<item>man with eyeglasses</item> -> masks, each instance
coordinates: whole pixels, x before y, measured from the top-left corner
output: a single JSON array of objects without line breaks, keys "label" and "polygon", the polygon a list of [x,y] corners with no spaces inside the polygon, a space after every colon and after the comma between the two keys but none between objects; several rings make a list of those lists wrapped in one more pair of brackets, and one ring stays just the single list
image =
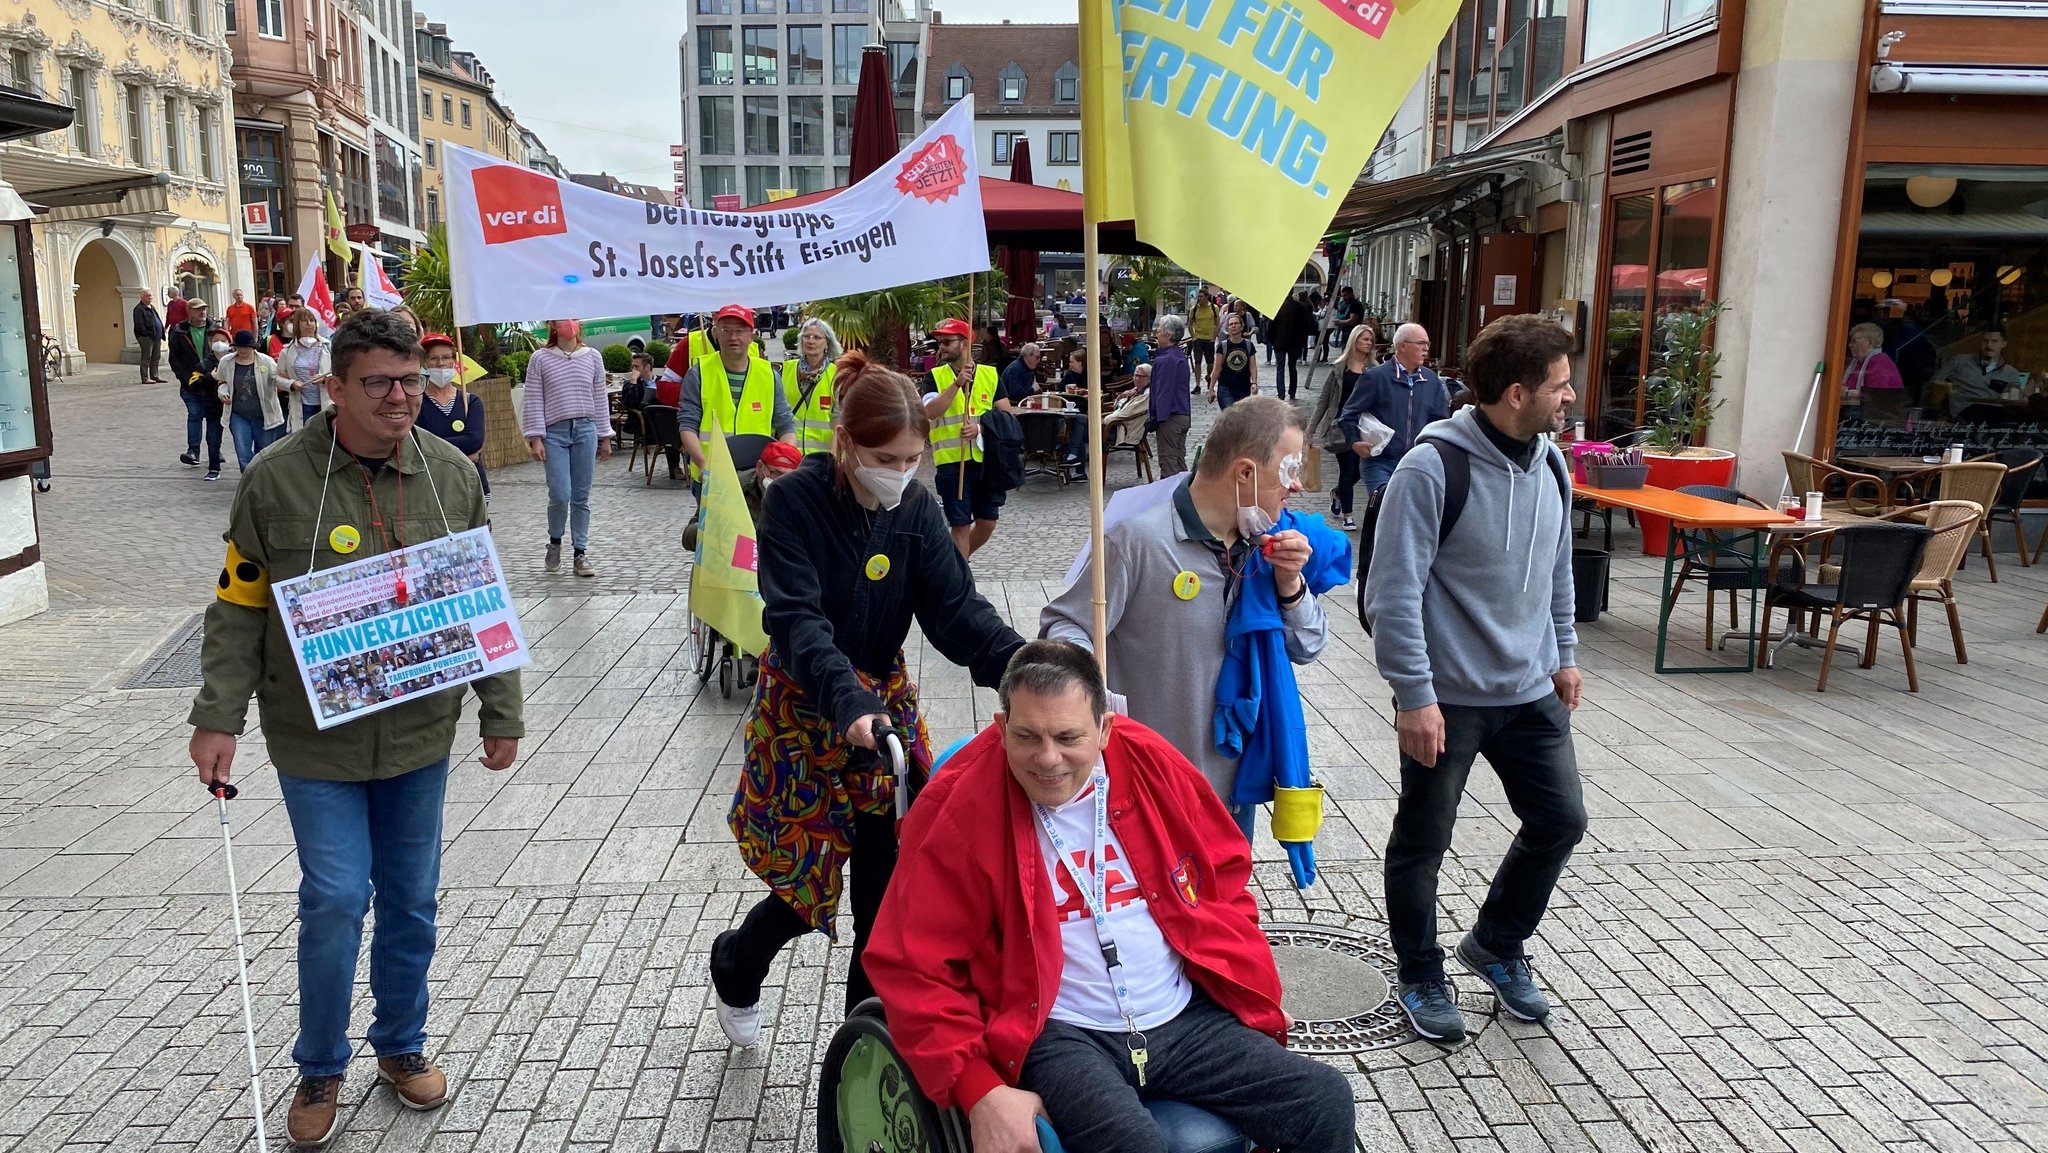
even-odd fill
[{"label": "man with eyeglasses", "polygon": [[934,481],[954,542],[963,556],[970,557],[993,536],[1007,493],[985,484],[981,418],[994,407],[1010,411],[1010,400],[998,394],[999,374],[994,365],[976,364],[970,342],[971,330],[965,321],[949,318],[932,329],[941,362],[927,377],[922,388],[925,414],[931,423],[929,438],[935,471]]},{"label": "man with eyeglasses", "polygon": [[[1384,487],[1402,458],[1414,444],[1416,435],[1430,423],[1449,418],[1449,395],[1443,380],[1425,364],[1431,349],[1430,337],[1422,325],[1407,322],[1396,329],[1391,358],[1365,373],[1354,388],[1341,413],[1339,424],[1361,461],[1360,477],[1369,493]],[[1361,433],[1361,417],[1369,415],[1393,433],[1376,444]]]},{"label": "man with eyeglasses", "polygon": [[[438,437],[413,433],[425,383],[418,333],[396,313],[365,309],[349,315],[334,332],[327,408],[251,462],[241,479],[226,534],[226,556],[206,618],[201,687],[190,711],[192,759],[208,789],[228,784],[251,696],[257,699],[264,741],[291,824],[300,874],[298,947],[299,1031],[292,1055],[301,1076],[288,1113],[288,1138],[301,1148],[323,1148],[338,1128],[338,1094],[354,1048],[349,1020],[365,911],[376,909],[369,973],[374,1012],[368,1031],[377,1075],[408,1109],[433,1109],[447,1100],[447,1078],[425,1054],[429,967],[434,953],[443,803],[463,694],[412,690],[399,705],[320,731],[295,668],[291,631],[269,588],[273,576],[295,577],[486,525],[484,495],[471,461]],[[511,766],[522,735],[520,676],[514,671],[474,682],[484,765],[495,772]],[[349,690],[350,702],[379,698],[391,687],[380,670]]]}]

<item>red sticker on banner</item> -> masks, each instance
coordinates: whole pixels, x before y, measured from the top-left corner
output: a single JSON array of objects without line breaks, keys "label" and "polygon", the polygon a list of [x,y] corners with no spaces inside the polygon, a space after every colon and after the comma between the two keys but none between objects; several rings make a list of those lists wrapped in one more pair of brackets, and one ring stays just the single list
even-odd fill
[{"label": "red sticker on banner", "polygon": [[940,136],[911,156],[896,177],[896,185],[901,192],[931,202],[943,201],[958,193],[965,184],[966,176],[963,151],[957,139],[950,134]]},{"label": "red sticker on banner", "polygon": [[500,622],[489,627],[479,633],[477,638],[488,661],[495,661],[518,651],[518,643],[510,624],[506,622]]},{"label": "red sticker on banner", "polygon": [[534,237],[565,233],[567,229],[557,182],[544,174],[508,165],[495,165],[475,170],[471,174],[484,243],[490,245]]},{"label": "red sticker on banner", "polygon": [[752,538],[741,536],[736,538],[730,566],[737,571],[756,572],[758,567],[756,542]]},{"label": "red sticker on banner", "polygon": [[1347,23],[1377,39],[1382,38],[1394,12],[1394,0],[1322,0],[1325,6],[1345,19]]}]

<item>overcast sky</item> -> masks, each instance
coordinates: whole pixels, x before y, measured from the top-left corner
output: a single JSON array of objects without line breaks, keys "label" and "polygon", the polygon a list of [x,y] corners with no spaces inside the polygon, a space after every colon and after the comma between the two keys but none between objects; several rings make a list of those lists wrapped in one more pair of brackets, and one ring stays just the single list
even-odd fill
[{"label": "overcast sky", "polygon": [[[416,0],[416,9],[432,22],[447,23],[455,48],[477,53],[496,81],[499,98],[544,140],[570,172],[609,171],[623,180],[666,187],[672,183],[668,146],[680,140],[679,44],[690,0],[574,0],[540,21],[507,20],[504,0]],[[1077,20],[1077,0],[937,0],[936,9],[955,23],[1012,21],[1069,22]]]}]

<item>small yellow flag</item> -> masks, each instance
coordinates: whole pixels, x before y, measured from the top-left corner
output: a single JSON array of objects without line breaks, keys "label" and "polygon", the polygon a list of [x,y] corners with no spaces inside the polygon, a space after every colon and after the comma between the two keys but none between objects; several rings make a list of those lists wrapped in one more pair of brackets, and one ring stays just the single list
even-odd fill
[{"label": "small yellow flag", "polygon": [[1080,0],[1084,181],[1089,216],[1095,221],[1134,220],[1138,236],[1190,271],[1273,313],[1294,283],[1399,106],[1429,65],[1461,3],[1454,0]]},{"label": "small yellow flag", "polygon": [[456,380],[457,384],[465,386],[488,375],[487,370],[467,354],[463,354],[460,359]]},{"label": "small yellow flag", "polygon": [[690,582],[690,612],[747,653],[757,656],[766,649],[767,637],[762,622],[763,603],[758,590],[755,528],[725,439],[714,418],[703,444],[706,460],[697,555]]},{"label": "small yellow flag", "polygon": [[342,214],[332,189],[325,190],[325,245],[332,253],[346,262],[354,256],[347,242]]}]

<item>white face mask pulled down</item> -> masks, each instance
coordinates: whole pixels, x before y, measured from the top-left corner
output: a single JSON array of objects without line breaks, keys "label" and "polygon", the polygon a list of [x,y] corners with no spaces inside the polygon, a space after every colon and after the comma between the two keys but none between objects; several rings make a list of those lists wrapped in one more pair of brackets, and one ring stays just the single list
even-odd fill
[{"label": "white face mask pulled down", "polygon": [[[1240,486],[1235,520],[1240,534],[1248,539],[1260,537],[1270,533],[1276,527],[1277,521],[1274,515],[1266,511],[1258,502],[1258,477],[1255,469],[1253,476],[1252,504],[1244,504]],[[1291,454],[1281,459],[1277,471],[1283,489],[1293,489],[1298,483],[1303,461],[1301,454]]]},{"label": "white face mask pulled down", "polygon": [[913,473],[888,467],[870,466],[858,466],[854,469],[856,478],[870,497],[886,510],[894,510],[900,503]]}]

